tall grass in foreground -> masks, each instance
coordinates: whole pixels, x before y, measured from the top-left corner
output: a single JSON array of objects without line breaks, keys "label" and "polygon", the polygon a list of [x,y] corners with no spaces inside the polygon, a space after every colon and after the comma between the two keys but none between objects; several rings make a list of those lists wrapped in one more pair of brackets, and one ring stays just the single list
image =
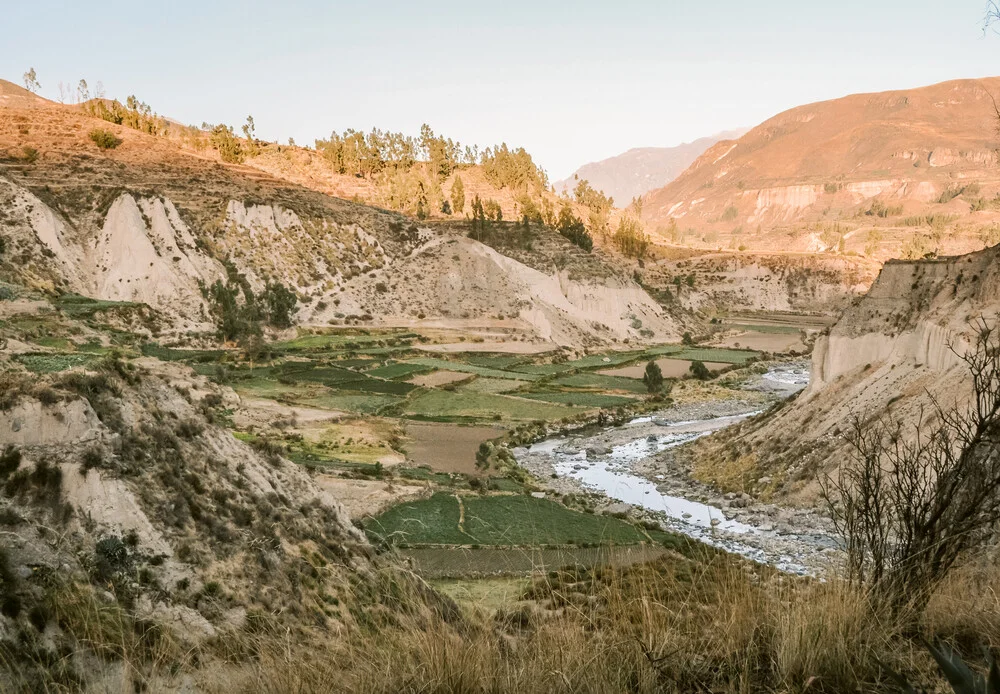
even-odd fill
[{"label": "tall grass in foreground", "polygon": [[[235,633],[229,631],[194,649],[180,646],[167,632],[142,621],[88,589],[55,592],[47,608],[60,629],[77,637],[77,653],[63,653],[64,662],[38,662],[35,674],[48,672],[52,677],[21,678],[13,691],[174,692],[185,688],[213,693],[414,692],[551,694],[621,692],[899,692],[889,669],[915,683],[940,682],[937,668],[918,638],[950,642],[973,667],[981,666],[980,647],[1000,645],[1000,599],[995,591],[1000,573],[993,562],[963,567],[938,586],[914,633],[907,614],[890,618],[877,613],[848,582],[795,578],[706,549],[703,556],[687,557],[673,553],[646,564],[552,572],[529,583],[521,598],[495,610],[476,603],[457,605],[413,575],[394,569],[379,569],[354,584],[352,595],[344,600],[345,622],[334,631],[284,624],[277,615],[256,615]],[[85,671],[89,686],[54,672],[73,659],[91,664]],[[0,671],[11,662],[0,656]]]},{"label": "tall grass in foreground", "polygon": [[[914,682],[937,681],[936,669],[924,648],[905,630],[906,618],[877,615],[858,593],[846,583],[792,579],[759,567],[720,558],[704,566],[671,557],[648,565],[611,571],[563,572],[535,583],[525,596],[528,600],[492,615],[472,605],[458,622],[421,618],[395,627],[355,631],[317,651],[263,648],[247,685],[265,692],[516,692],[520,694],[576,692],[796,692],[899,691],[885,668],[906,674]],[[937,590],[921,627],[928,638],[947,638],[968,656],[977,656],[979,645],[1000,643],[1000,609],[995,594],[979,590],[998,574],[971,570],[956,575]]]}]

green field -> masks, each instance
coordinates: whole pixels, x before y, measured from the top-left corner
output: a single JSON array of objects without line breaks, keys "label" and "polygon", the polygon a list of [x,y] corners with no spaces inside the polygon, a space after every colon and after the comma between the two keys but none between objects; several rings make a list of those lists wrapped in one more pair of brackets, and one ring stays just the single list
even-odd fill
[{"label": "green field", "polygon": [[449,420],[488,419],[524,420],[557,419],[576,414],[580,411],[564,405],[540,402],[486,393],[478,393],[458,390],[453,392],[430,389],[410,397],[403,407],[403,415],[429,419]]},{"label": "green field", "polygon": [[561,391],[559,392],[547,392],[518,394],[518,397],[546,402],[565,404],[570,406],[590,408],[611,408],[630,404],[636,402],[634,398],[616,395],[588,392],[573,392]]},{"label": "green field", "polygon": [[384,408],[401,403],[401,398],[386,394],[376,394],[342,391],[330,391],[310,395],[306,397],[296,397],[290,401],[299,404],[323,409],[340,410],[365,414],[373,414]]},{"label": "green field", "polygon": [[480,376],[504,379],[512,379],[530,381],[537,380],[541,376],[530,374],[496,369],[478,366],[458,361],[452,361],[429,357],[408,360],[406,363],[414,364],[438,369],[455,371],[475,374]]},{"label": "green field", "polygon": [[98,358],[96,354],[82,353],[41,353],[39,354],[26,354],[18,355],[15,359],[22,364],[30,371],[37,373],[54,373],[80,366],[87,366]]},{"label": "green field", "polygon": [[760,353],[755,351],[720,348],[690,348],[677,352],[667,354],[665,358],[695,361],[728,363],[737,365],[742,364],[752,359],[759,357]]},{"label": "green field", "polygon": [[[273,343],[271,347],[278,351],[305,351],[310,352],[334,349],[338,350],[349,349],[355,349],[359,350],[395,342],[398,346],[394,349],[407,348],[410,342],[418,336],[414,333],[402,331],[398,332],[386,332],[374,333],[342,331],[316,334],[307,334],[301,335],[291,340]],[[388,349],[393,349],[391,344]]]},{"label": "green field", "polygon": [[640,351],[590,355],[576,360],[559,363],[547,364],[531,364],[514,367],[516,371],[535,374],[552,375],[574,370],[581,370],[603,368],[609,368],[634,361],[641,358],[646,352]]},{"label": "green field", "polygon": [[523,355],[498,354],[480,353],[466,353],[460,355],[460,360],[469,364],[486,368],[504,370],[518,364],[530,361],[532,359]]},{"label": "green field", "polygon": [[366,375],[384,379],[394,379],[407,377],[432,371],[431,367],[418,364],[403,362],[396,362],[365,371]]},{"label": "green field", "polygon": [[[521,576],[570,567],[592,567],[601,565],[622,566],[651,561],[668,551],[659,545],[605,545],[597,547],[531,548],[509,548],[485,547],[474,549],[463,547],[444,547],[404,549],[400,552],[413,562],[416,570],[421,576],[431,579],[451,579],[490,576]],[[462,586],[436,586],[456,593],[453,598],[474,588],[473,582],[465,581]],[[485,588],[485,595],[477,595],[474,603],[480,605],[488,603],[493,587]]]},{"label": "green field", "polygon": [[[397,544],[420,545],[466,545],[536,547],[546,545],[633,544],[650,541],[650,535],[642,529],[616,518],[573,511],[549,499],[539,499],[526,495],[502,495],[492,496],[464,495],[460,497],[446,492],[438,492],[428,499],[398,505],[365,522],[366,533],[374,540],[384,540]],[[459,497],[464,508],[464,523],[460,526]]]},{"label": "green field", "polygon": [[585,388],[609,391],[623,391],[632,393],[643,394],[647,392],[646,386],[638,379],[616,376],[611,376],[594,373],[580,373],[560,377],[551,382],[556,385],[578,388]]},{"label": "green field", "polygon": [[153,357],[163,361],[182,361],[213,362],[218,361],[226,355],[225,350],[201,350],[179,349],[164,347],[154,342],[143,343],[140,349],[143,355]]},{"label": "green field", "polygon": [[515,380],[478,377],[472,381],[462,384],[459,388],[464,391],[494,394],[508,393],[517,389],[523,387],[523,383]]},{"label": "green field", "polygon": [[64,294],[54,302],[59,309],[72,318],[88,318],[93,317],[95,313],[111,309],[124,308],[133,308],[142,307],[144,304],[129,302],[120,302],[100,300],[74,294]]}]

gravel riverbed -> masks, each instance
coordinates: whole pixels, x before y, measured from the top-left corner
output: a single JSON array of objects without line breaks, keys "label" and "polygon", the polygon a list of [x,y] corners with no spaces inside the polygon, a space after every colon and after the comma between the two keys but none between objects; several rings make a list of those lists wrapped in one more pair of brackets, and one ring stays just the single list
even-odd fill
[{"label": "gravel riverbed", "polygon": [[831,519],[813,509],[798,509],[760,502],[748,495],[724,494],[692,478],[686,466],[678,460],[677,449],[695,439],[731,425],[763,410],[772,402],[785,398],[807,386],[809,363],[801,360],[773,366],[764,374],[754,375],[741,387],[749,393],[745,396],[734,390],[732,398],[678,405],[635,419],[623,425],[551,438],[512,451],[518,462],[542,481],[550,492],[561,494],[586,492],[593,494],[598,509],[606,512],[627,511],[666,528],[791,573],[822,575],[840,558]]}]

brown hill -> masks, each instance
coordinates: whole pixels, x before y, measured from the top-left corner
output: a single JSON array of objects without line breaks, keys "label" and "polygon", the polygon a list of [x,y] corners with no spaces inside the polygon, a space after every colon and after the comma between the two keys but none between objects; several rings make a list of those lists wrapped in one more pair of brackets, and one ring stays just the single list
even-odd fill
[{"label": "brown hill", "polygon": [[[298,321],[306,325],[376,324],[397,325],[427,320],[484,338],[573,345],[674,338],[683,330],[679,317],[665,310],[601,252],[587,253],[549,228],[533,223],[529,231],[497,223],[489,247],[468,237],[471,225],[456,214],[450,224],[427,224],[384,209],[377,186],[366,196],[351,191],[348,182],[369,180],[333,173],[315,151],[260,143],[261,153],[242,164],[226,163],[201,129],[170,125],[142,110],[124,115],[149,133],[99,118],[80,107],[33,100],[12,86],[3,88],[18,97],[16,103],[0,106],[0,233],[7,249],[0,258],[1,279],[48,292],[72,292],[100,299],[148,304],[168,318],[163,328],[178,334],[201,334],[210,327],[204,289],[237,268],[258,291],[270,280],[284,283],[299,296]],[[461,171],[467,185],[467,200],[489,186],[475,166]],[[498,200],[511,206],[510,219],[517,201],[509,190],[493,190]],[[525,240],[523,249],[508,247],[507,237]],[[91,139],[97,129],[114,137]],[[342,199],[355,196],[379,207]]]},{"label": "brown hill", "polygon": [[0,107],[5,107],[28,108],[49,105],[54,105],[53,102],[47,100],[11,82],[0,79]]},{"label": "brown hill", "polygon": [[994,97],[1000,94],[1000,77],[952,81],[916,89],[856,95],[794,108],[765,121],[737,140],[716,143],[672,183],[645,196],[643,214],[658,241],[707,248],[855,253],[878,257],[919,257],[928,252],[967,252],[982,247],[996,235],[1000,170],[997,153],[997,113]]}]

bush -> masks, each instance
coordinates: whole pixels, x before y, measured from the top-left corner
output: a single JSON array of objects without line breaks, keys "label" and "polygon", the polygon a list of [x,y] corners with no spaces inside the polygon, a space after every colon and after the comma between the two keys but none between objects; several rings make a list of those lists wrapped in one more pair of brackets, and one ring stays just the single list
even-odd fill
[{"label": "bush", "polygon": [[691,363],[689,370],[693,377],[699,380],[707,380],[711,377],[711,373],[704,363],[696,360]]},{"label": "bush", "polygon": [[109,131],[101,129],[90,130],[89,137],[101,150],[116,149],[122,142],[122,140]]},{"label": "bush", "polygon": [[21,451],[12,445],[8,445],[0,456],[0,475],[5,476],[9,475],[18,469],[21,462]]}]

